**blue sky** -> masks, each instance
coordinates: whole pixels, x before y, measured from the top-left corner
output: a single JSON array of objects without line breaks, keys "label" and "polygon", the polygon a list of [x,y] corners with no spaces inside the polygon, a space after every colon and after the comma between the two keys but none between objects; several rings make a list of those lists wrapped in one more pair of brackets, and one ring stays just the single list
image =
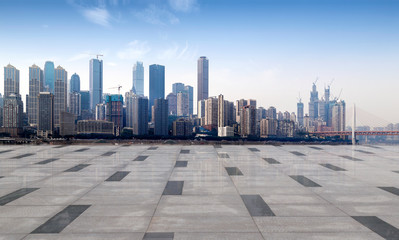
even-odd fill
[{"label": "blue sky", "polygon": [[[1,0],[0,27],[2,31],[0,49],[0,63],[4,66],[11,63],[21,71],[21,94],[25,95],[28,90],[28,67],[35,63],[43,68],[45,60],[53,60],[56,66],[60,65],[67,69],[69,78],[75,72],[81,75],[82,89],[88,89],[89,64],[90,54],[102,53],[104,62],[104,92],[117,92],[112,87],[121,84],[123,93],[132,87],[132,66],[136,60],[144,61],[145,68],[145,85],[148,89],[148,65],[155,63],[166,65],[166,93],[170,92],[172,83],[181,82],[194,86],[196,93],[196,61],[199,56],[207,56],[210,61],[210,95],[222,94],[231,101],[243,98],[256,98],[260,107],[274,106],[283,111],[296,111],[296,101],[300,91],[306,109],[312,82],[319,76],[318,87],[321,97],[323,87],[333,79],[332,94],[336,97],[342,89],[341,97],[350,105],[354,104],[390,122],[399,122],[399,112],[395,109],[399,101],[399,20],[399,1],[387,0],[252,0],[244,1],[207,0],[103,0],[99,1],[81,0],[33,0]],[[3,81],[0,81],[0,88],[3,89]]]}]

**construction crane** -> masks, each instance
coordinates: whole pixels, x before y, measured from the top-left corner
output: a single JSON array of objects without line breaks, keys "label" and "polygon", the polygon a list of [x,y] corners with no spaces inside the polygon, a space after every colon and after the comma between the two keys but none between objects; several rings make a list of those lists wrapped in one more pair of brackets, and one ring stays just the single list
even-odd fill
[{"label": "construction crane", "polygon": [[301,103],[301,99],[302,100],[300,95],[300,91],[299,93],[299,97],[297,99],[299,103]]},{"label": "construction crane", "polygon": [[123,86],[119,85],[117,87],[107,88],[110,89],[116,89],[117,88],[118,90],[118,94],[120,94],[120,90],[122,87]]},{"label": "construction crane", "polygon": [[312,83],[315,85],[319,79],[318,76],[315,81],[315,82]]}]

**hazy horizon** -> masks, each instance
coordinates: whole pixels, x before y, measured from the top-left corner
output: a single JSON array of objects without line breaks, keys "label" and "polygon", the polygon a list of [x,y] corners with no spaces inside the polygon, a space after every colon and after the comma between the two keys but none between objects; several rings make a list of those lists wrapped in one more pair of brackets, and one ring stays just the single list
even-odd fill
[{"label": "hazy horizon", "polygon": [[[399,102],[399,96],[396,91],[399,87],[399,51],[398,44],[399,3],[391,0],[307,1],[211,1],[189,0],[149,1],[138,0],[84,1],[51,1],[47,0],[31,1],[1,1],[0,6],[4,13],[0,16],[0,26],[3,30],[3,42],[0,46],[0,73],[3,77],[4,66],[9,63],[20,70],[20,87],[23,100],[28,92],[29,66],[36,64],[43,69],[45,61],[50,60],[68,70],[68,80],[75,71],[81,77],[81,89],[89,89],[89,59],[96,56],[88,54],[104,54],[104,93],[117,93],[117,89],[109,89],[121,84],[123,94],[132,88],[132,67],[136,61],[143,61],[145,69],[145,92],[148,96],[148,67],[151,63],[164,65],[166,74],[165,96],[171,91],[173,83],[180,82],[193,86],[196,100],[197,82],[197,58],[205,55],[209,60],[209,96],[223,94],[228,101],[251,98],[257,100],[257,105],[264,107],[274,106],[280,111],[296,112],[296,105],[299,92],[308,113],[309,93],[313,82],[319,77],[317,84],[320,99],[323,95],[325,86],[335,79],[331,87],[332,96],[337,97],[342,89],[340,98],[346,101],[348,109],[354,102],[359,107],[383,119],[393,123],[399,122],[399,112],[393,110],[392,105]],[[0,82],[1,93],[4,88],[4,78]],[[348,126],[351,121],[347,119]]]}]

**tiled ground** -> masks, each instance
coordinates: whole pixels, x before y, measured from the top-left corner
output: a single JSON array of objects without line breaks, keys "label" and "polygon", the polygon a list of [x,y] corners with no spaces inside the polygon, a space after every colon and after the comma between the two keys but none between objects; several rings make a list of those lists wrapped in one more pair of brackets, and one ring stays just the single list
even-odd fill
[{"label": "tiled ground", "polygon": [[267,146],[263,145],[247,146],[192,146],[164,145],[102,146],[98,145],[57,147],[44,146],[0,146],[0,239],[252,239],[399,239],[399,146],[382,146],[375,148],[364,146]]}]

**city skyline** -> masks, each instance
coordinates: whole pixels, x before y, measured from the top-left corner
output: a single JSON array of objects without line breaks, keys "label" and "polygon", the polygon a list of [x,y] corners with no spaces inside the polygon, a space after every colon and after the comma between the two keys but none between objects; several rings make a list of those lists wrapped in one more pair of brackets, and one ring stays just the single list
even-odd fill
[{"label": "city skyline", "polygon": [[[0,26],[13,37],[5,40],[0,48],[0,62],[5,66],[10,63],[20,70],[21,97],[28,93],[29,66],[35,64],[44,69],[44,61],[51,61],[72,73],[76,72],[81,77],[81,89],[89,89],[89,78],[88,61],[96,54],[104,54],[104,92],[117,93],[109,88],[122,84],[122,93],[131,88],[131,70],[135,61],[143,61],[145,69],[145,95],[148,95],[148,66],[155,63],[166,66],[165,75],[165,95],[171,91],[171,83],[180,82],[196,87],[197,73],[195,63],[199,56],[205,55],[210,59],[209,86],[209,96],[216,96],[221,93],[229,100],[254,98],[263,107],[273,106],[296,113],[296,102],[300,91],[306,114],[308,110],[309,86],[319,77],[317,85],[319,92],[334,78],[331,95],[337,96],[342,88],[341,98],[345,99],[348,107],[356,105],[390,122],[399,122],[399,113],[390,110],[390,104],[399,101],[395,91],[399,86],[397,67],[399,50],[397,46],[398,34],[392,30],[398,24],[397,3],[390,1],[322,1],[304,1],[297,3],[290,1],[253,1],[249,3],[226,2],[210,3],[199,1],[166,1],[156,5],[157,1],[103,1],[99,4],[90,1],[83,5],[81,1],[59,1],[52,3],[40,0],[34,3],[20,0],[0,3],[5,12],[1,17]],[[10,15],[17,7],[21,12],[21,18]],[[59,20],[47,15],[48,10],[59,16]],[[152,19],[143,18],[143,12],[152,13]],[[56,26],[62,26],[67,31],[61,32]],[[38,33],[31,35],[29,42],[26,37],[31,32]],[[105,16],[102,22],[94,17]],[[188,3],[177,6],[178,2]],[[27,7],[19,8],[21,3]],[[73,19],[68,22],[61,19]],[[69,38],[73,32],[75,38]],[[242,81],[249,83],[240,85]]]}]

